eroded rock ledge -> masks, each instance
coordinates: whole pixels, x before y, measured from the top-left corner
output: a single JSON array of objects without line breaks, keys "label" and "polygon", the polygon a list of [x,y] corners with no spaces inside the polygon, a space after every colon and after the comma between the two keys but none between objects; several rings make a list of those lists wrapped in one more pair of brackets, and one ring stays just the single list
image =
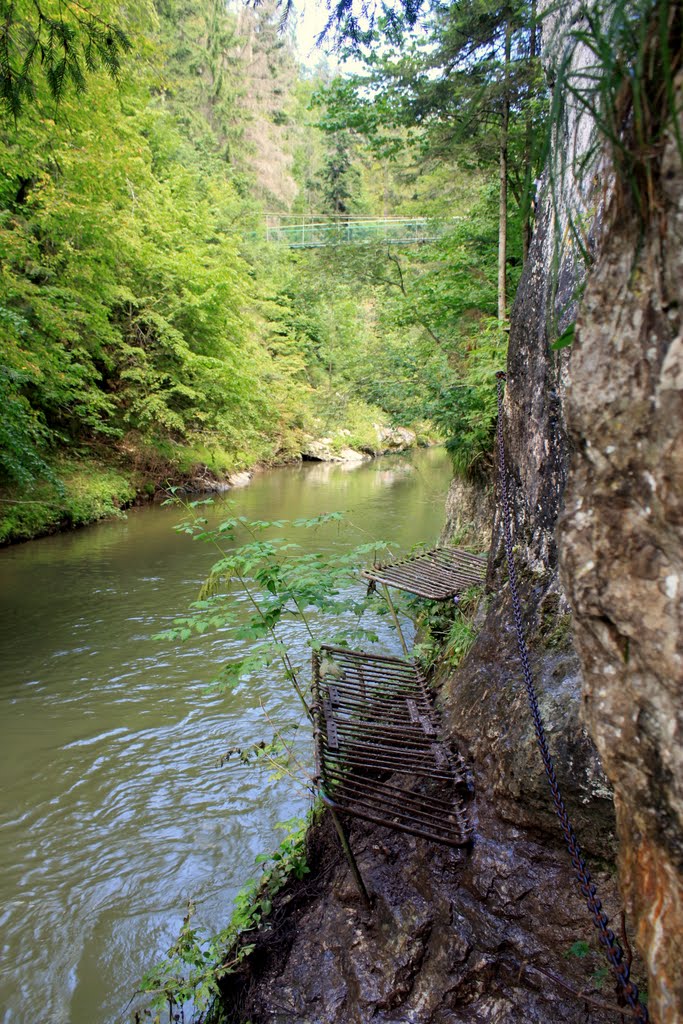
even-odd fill
[{"label": "eroded rock ledge", "polygon": [[[235,1021],[257,1024],[352,1024],[413,1022],[417,1024],[526,1024],[612,1022],[620,1019],[614,1010],[601,1009],[598,1003],[616,1003],[611,983],[603,984],[603,961],[596,949],[546,791],[532,729],[519,686],[507,594],[503,593],[492,605],[475,648],[459,673],[442,672],[438,683],[446,731],[472,764],[477,792],[472,807],[476,836],[471,850],[453,850],[359,822],[351,823],[351,841],[375,905],[372,915],[365,912],[329,821],[324,817],[310,835],[311,878],[290,888],[271,925],[258,939],[257,953],[247,971],[226,996]],[[579,720],[577,694],[580,677],[574,652],[540,647],[532,657],[554,754],[558,758],[567,801],[593,861],[603,898],[618,922],[614,872],[610,864],[614,849],[614,818],[611,794],[595,750]],[[536,636],[543,630],[546,581],[540,580],[525,595],[532,608],[527,625]],[[590,994],[591,1004],[571,994],[571,990]]]},{"label": "eroded rock ledge", "polygon": [[615,1021],[615,1014],[572,997],[548,972],[577,990],[591,990],[596,1001],[610,1000],[594,983],[600,960],[593,952],[584,957],[571,954],[581,934],[577,902],[560,898],[567,886],[567,865],[548,848],[547,842],[493,816],[480,803],[477,818],[477,840],[471,854],[459,854],[423,841],[354,823],[350,836],[368,887],[377,896],[371,916],[363,908],[331,830],[321,825],[311,837],[311,857],[316,874],[306,890],[293,891],[285,915],[260,937],[259,951],[243,988],[233,988],[229,996],[235,1021],[313,1024],[399,1024],[437,1024],[534,1022],[572,1024]]}]

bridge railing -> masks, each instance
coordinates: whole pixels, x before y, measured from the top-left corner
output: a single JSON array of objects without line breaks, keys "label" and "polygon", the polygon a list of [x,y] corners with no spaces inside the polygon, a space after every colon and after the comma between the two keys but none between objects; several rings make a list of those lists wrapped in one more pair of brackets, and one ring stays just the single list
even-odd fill
[{"label": "bridge railing", "polygon": [[373,242],[382,242],[398,244],[411,244],[433,240],[441,236],[451,222],[415,217],[361,217],[357,216],[317,217],[312,216],[290,217],[268,215],[266,222],[266,241],[283,244],[293,248],[319,247],[346,243],[359,244]]}]

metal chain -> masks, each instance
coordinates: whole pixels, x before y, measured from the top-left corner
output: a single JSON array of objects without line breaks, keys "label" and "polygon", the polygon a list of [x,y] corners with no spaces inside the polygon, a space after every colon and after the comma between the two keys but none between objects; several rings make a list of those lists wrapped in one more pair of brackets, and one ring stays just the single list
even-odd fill
[{"label": "metal chain", "polygon": [[504,372],[496,373],[498,413],[497,435],[505,549],[517,642],[527,695],[538,743],[559,821],[579,884],[580,891],[585,898],[607,958],[628,1004],[634,1012],[636,1020],[644,1024],[649,1020],[648,1011],[640,1001],[637,987],[630,977],[629,967],[624,958],[623,951],[608,921],[580,848],[559,787],[552,757],[549,750],[534,685],[524,633],[513,549],[510,506],[507,486],[502,411]]}]

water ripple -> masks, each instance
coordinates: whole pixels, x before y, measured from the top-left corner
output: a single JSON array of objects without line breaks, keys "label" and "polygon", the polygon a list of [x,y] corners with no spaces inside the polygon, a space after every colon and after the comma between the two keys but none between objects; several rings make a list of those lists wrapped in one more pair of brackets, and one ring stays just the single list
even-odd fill
[{"label": "water ripple", "polygon": [[[177,647],[151,639],[184,610],[213,559],[213,553],[173,534],[174,510],[149,508],[131,511],[129,518],[1,552],[0,635],[3,641],[0,692],[4,788],[0,810],[0,847],[5,868],[0,879],[0,922],[3,958],[0,974],[0,999],[4,1023],[118,1024],[138,977],[173,941],[190,896],[196,903],[198,926],[215,931],[225,924],[235,892],[255,871],[254,856],[282,840],[276,824],[306,810],[308,795],[263,773],[219,765],[226,750],[273,736],[260,705],[264,701],[276,723],[301,722],[301,708],[291,690],[268,677],[254,678],[225,697],[206,688],[215,666],[245,649],[227,628]],[[394,514],[395,495],[372,463],[346,475],[331,468],[314,488],[305,469],[262,475],[237,498],[246,516],[306,516],[338,508],[362,507],[363,530],[382,535],[389,520],[404,548],[436,534],[441,510],[422,503],[424,473],[401,475],[402,515]],[[298,664],[309,666],[307,640],[294,624],[286,624],[286,637]],[[345,543],[334,529],[296,538],[305,545],[338,548]],[[419,455],[445,492],[448,463],[437,452]],[[308,763],[311,742],[305,724],[297,739],[298,754]],[[385,620],[376,625],[386,644],[394,644]]]}]

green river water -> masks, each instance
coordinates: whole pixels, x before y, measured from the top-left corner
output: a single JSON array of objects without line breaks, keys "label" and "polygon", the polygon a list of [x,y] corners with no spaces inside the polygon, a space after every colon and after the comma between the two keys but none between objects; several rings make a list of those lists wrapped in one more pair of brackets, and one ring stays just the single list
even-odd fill
[{"label": "green river water", "polygon": [[[214,932],[227,922],[234,893],[255,873],[254,856],[277,846],[283,836],[275,824],[305,811],[307,798],[285,782],[275,784],[254,771],[221,769],[217,762],[228,746],[247,744],[269,734],[259,702],[266,694],[276,715],[300,714],[295,697],[287,690],[275,691],[273,678],[259,679],[225,697],[206,692],[213,666],[244,646],[226,631],[172,646],[151,638],[186,609],[215,554],[172,530],[179,510],[154,506],[132,510],[125,521],[115,521],[0,551],[0,672],[2,785],[0,831],[3,870],[0,879],[0,1012],[6,1024],[112,1024],[132,1019],[128,1003],[139,977],[173,942],[190,896],[196,902],[198,925]],[[294,540],[322,549],[351,547],[375,538],[397,541],[403,549],[438,538],[450,475],[449,459],[441,449],[432,449],[351,466],[310,464],[258,474],[247,488],[232,491],[224,500],[249,519],[305,517],[343,509],[352,528],[297,531]],[[378,625],[384,649],[400,653],[397,640],[383,618]],[[293,627],[287,640],[301,660],[305,657],[305,638]]]}]

